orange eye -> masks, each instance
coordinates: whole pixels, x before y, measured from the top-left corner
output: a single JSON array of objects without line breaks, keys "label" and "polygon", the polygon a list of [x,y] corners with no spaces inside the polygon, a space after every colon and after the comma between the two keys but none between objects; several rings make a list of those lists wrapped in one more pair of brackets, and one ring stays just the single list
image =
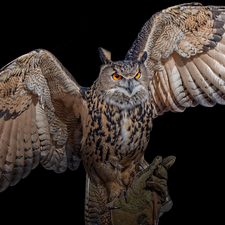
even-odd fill
[{"label": "orange eye", "polygon": [[139,79],[141,77],[141,73],[139,71],[138,73],[135,77],[135,79]]},{"label": "orange eye", "polygon": [[118,73],[114,73],[112,76],[114,80],[118,80],[122,79],[122,76],[117,74]]}]

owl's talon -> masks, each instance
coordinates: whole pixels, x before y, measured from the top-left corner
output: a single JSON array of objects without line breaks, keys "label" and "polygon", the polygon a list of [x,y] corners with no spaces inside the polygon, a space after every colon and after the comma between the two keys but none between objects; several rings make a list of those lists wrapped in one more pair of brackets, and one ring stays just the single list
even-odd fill
[{"label": "owl's talon", "polygon": [[124,190],[123,189],[123,193],[125,200],[125,202],[128,203],[126,191]]},{"label": "owl's talon", "polygon": [[139,171],[143,170],[144,169],[142,165],[139,163],[137,163],[137,164]]},{"label": "owl's talon", "polygon": [[120,209],[120,207],[116,207],[108,205],[109,206],[105,206],[110,210],[117,209]]}]

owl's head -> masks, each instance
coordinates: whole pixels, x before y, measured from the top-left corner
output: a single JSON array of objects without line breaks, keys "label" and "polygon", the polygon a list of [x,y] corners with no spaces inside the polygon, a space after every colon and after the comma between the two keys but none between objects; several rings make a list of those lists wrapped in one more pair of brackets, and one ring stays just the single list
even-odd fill
[{"label": "owl's head", "polygon": [[146,101],[149,97],[149,78],[144,62],[148,56],[145,52],[139,61],[134,61],[128,60],[112,62],[111,59],[111,53],[102,48],[99,48],[100,57],[103,63],[101,67],[100,73],[98,79],[99,84],[101,88],[104,92],[104,98],[107,104],[114,105],[118,106],[121,109],[131,109],[140,104]]}]

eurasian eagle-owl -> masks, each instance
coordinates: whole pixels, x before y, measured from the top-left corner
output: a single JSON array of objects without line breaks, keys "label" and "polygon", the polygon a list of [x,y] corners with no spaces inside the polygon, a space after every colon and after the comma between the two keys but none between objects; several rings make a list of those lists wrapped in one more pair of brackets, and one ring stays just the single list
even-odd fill
[{"label": "eurasian eagle-owl", "polygon": [[[14,185],[40,163],[47,169],[52,169],[57,172],[63,172],[67,168],[76,169],[82,159],[87,173],[86,207],[92,207],[89,197],[89,190],[98,187],[101,199],[98,208],[99,212],[117,196],[129,185],[133,169],[138,162],[144,168],[148,165],[144,158],[144,152],[149,140],[153,119],[167,111],[182,112],[187,108],[200,104],[204,106],[212,106],[217,103],[224,104],[224,82],[225,78],[224,61],[225,46],[224,35],[224,7],[204,7],[199,4],[187,4],[169,8],[156,14],[144,25],[123,61],[115,62],[111,61],[110,53],[103,49],[99,49],[103,64],[99,77],[90,88],[82,88],[52,54],[44,50],[36,50],[18,58],[7,65],[0,71],[0,132],[1,138],[0,147],[0,184],[1,190],[5,190],[9,185]],[[86,217],[86,222],[91,217],[89,213]]]}]

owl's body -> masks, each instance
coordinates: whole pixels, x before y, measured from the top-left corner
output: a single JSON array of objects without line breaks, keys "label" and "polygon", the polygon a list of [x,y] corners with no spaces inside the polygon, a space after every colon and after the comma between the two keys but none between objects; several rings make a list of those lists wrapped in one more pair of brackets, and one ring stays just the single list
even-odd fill
[{"label": "owl's body", "polygon": [[[103,183],[112,178],[114,182],[118,182],[122,188],[121,171],[124,171],[131,166],[144,159],[144,152],[147,146],[150,136],[152,116],[152,111],[150,101],[148,101],[132,109],[120,109],[116,106],[112,106],[96,101],[96,105],[89,99],[87,99],[88,106],[92,108],[91,112],[85,120],[86,120],[84,131],[84,136],[82,142],[82,157],[84,165],[90,176],[97,184]],[[125,188],[125,184],[123,184],[123,188]]]},{"label": "owl's body", "polygon": [[209,6],[205,7],[198,3],[191,3],[171,7],[153,15],[144,25],[123,61],[112,62],[111,53],[101,48],[99,52],[103,63],[98,78],[90,88],[81,87],[72,76],[51,53],[45,50],[35,50],[14,60],[0,70],[0,191],[4,191],[9,186],[15,185],[40,163],[46,168],[60,173],[65,171],[68,167],[73,170],[77,169],[82,159],[87,174],[86,185],[86,193],[85,220],[87,225],[95,225],[100,215],[107,210],[105,206],[111,203],[121,194],[121,190],[128,188],[131,182],[137,166],[145,168],[149,165],[144,158],[144,153],[149,141],[152,127],[152,119],[168,111],[177,112],[183,112],[186,108],[201,105],[211,107],[217,104],[225,104],[225,7]]},{"label": "owl's body", "polygon": [[[152,120],[154,116],[154,112],[150,96],[141,100],[138,104],[126,107],[123,96],[120,100],[122,105],[110,104],[108,103],[107,92],[108,91],[101,86],[101,80],[97,79],[91,88],[83,89],[84,102],[85,112],[90,112],[81,116],[83,127],[83,138],[81,142],[82,146],[81,148],[83,164],[89,177],[97,186],[101,185],[105,187],[106,195],[109,193],[109,200],[113,200],[118,195],[120,190],[126,189],[130,181],[130,174],[134,168],[135,164],[139,163],[145,165],[144,158],[144,153],[149,141],[151,128],[152,128]],[[126,96],[129,104],[133,101],[133,96],[131,94],[129,102],[128,96]],[[137,91],[137,95],[142,94]],[[113,189],[113,194],[109,191]],[[113,95],[108,98],[112,99]],[[117,82],[114,86],[118,86]]]}]

